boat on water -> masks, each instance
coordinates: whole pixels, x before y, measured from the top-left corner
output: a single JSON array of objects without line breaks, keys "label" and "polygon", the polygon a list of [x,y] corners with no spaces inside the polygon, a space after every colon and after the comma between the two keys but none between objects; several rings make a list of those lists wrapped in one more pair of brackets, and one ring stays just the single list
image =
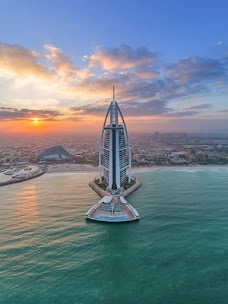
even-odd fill
[{"label": "boat on water", "polygon": [[4,174],[7,175],[13,175],[14,174],[16,170],[14,169],[9,169],[5,171]]},{"label": "boat on water", "polygon": [[32,167],[27,167],[23,169],[26,171],[31,171],[32,169]]},{"label": "boat on water", "polygon": [[25,179],[29,177],[30,176],[26,173],[23,173],[18,175],[14,178],[17,179]]}]

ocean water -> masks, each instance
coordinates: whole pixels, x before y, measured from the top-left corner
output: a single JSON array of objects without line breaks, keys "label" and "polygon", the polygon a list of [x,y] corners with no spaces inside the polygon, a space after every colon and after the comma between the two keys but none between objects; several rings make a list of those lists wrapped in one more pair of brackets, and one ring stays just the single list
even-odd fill
[{"label": "ocean water", "polygon": [[87,173],[51,173],[29,181],[0,188],[0,303],[18,304],[49,303],[144,303],[164,304],[193,303],[228,303],[228,168],[209,169],[197,169],[159,170],[135,174],[144,185],[127,199],[140,212],[141,218],[138,222],[116,224],[98,223],[85,220],[84,214],[99,198],[97,194],[89,188],[88,183],[95,175]]}]

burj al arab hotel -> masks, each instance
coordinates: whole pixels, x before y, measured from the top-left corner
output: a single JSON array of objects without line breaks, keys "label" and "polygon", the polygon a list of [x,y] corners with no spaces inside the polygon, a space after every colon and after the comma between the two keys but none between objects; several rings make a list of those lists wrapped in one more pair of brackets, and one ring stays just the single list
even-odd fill
[{"label": "burj al arab hotel", "polygon": [[111,193],[118,193],[127,181],[130,182],[131,180],[131,158],[130,145],[129,138],[126,125],[123,116],[114,96],[114,87],[113,90],[113,100],[110,105],[107,112],[104,122],[101,135],[99,157],[99,169],[100,181],[104,183],[108,188]]},{"label": "burj al arab hotel", "polygon": [[115,101],[114,86],[113,87],[113,99],[109,107],[104,121],[100,139],[99,154],[99,177],[90,182],[90,186],[103,198],[86,212],[86,217],[89,219],[108,222],[122,222],[135,220],[139,219],[139,215],[135,208],[134,208],[126,201],[125,197],[129,195],[134,191],[141,186],[141,184],[131,173],[131,159],[130,142],[126,125],[123,115],[117,102]]}]

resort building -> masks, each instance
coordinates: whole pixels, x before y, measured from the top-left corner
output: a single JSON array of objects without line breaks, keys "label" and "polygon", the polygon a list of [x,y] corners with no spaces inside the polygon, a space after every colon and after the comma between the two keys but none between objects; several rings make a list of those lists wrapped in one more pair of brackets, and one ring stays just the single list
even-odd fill
[{"label": "resort building", "polygon": [[47,149],[42,152],[36,157],[36,161],[59,161],[70,160],[74,159],[74,155],[73,155],[67,151],[64,147],[60,146],[54,146]]},{"label": "resort building", "polygon": [[107,112],[104,122],[100,141],[99,158],[99,168],[100,182],[105,184],[111,192],[121,189],[126,183],[131,181],[131,155],[129,138],[126,125],[123,116],[119,107],[117,103],[114,98],[114,93],[113,95],[113,100],[110,105]]},{"label": "resort building", "polygon": [[104,122],[101,135],[99,151],[99,177],[90,182],[90,186],[103,198],[86,212],[86,217],[89,219],[98,221],[113,222],[122,222],[138,220],[139,216],[138,212],[126,201],[125,197],[129,195],[134,191],[141,186],[141,183],[131,176],[131,155],[129,138],[126,125],[123,116],[114,96],[114,86],[113,89],[113,100],[108,109]]}]

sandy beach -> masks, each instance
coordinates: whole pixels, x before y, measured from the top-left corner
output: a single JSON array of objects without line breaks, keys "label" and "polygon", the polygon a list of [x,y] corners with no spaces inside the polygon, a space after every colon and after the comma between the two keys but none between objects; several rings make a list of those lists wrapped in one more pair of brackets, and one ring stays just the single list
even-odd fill
[{"label": "sandy beach", "polygon": [[[224,168],[228,169],[228,165],[194,165],[192,166],[148,166],[136,167],[132,167],[132,173],[141,172],[153,171],[158,170],[202,170],[209,169]],[[85,164],[57,164],[53,165],[49,165],[46,174],[56,172],[60,173],[61,172],[69,172],[86,173],[86,172],[90,173],[90,172],[94,173],[98,172],[98,166],[96,166]]]},{"label": "sandy beach", "polygon": [[61,172],[98,172],[98,167],[96,166],[85,164],[70,164],[66,163],[64,164],[60,164],[48,165],[48,169],[46,173]]}]

